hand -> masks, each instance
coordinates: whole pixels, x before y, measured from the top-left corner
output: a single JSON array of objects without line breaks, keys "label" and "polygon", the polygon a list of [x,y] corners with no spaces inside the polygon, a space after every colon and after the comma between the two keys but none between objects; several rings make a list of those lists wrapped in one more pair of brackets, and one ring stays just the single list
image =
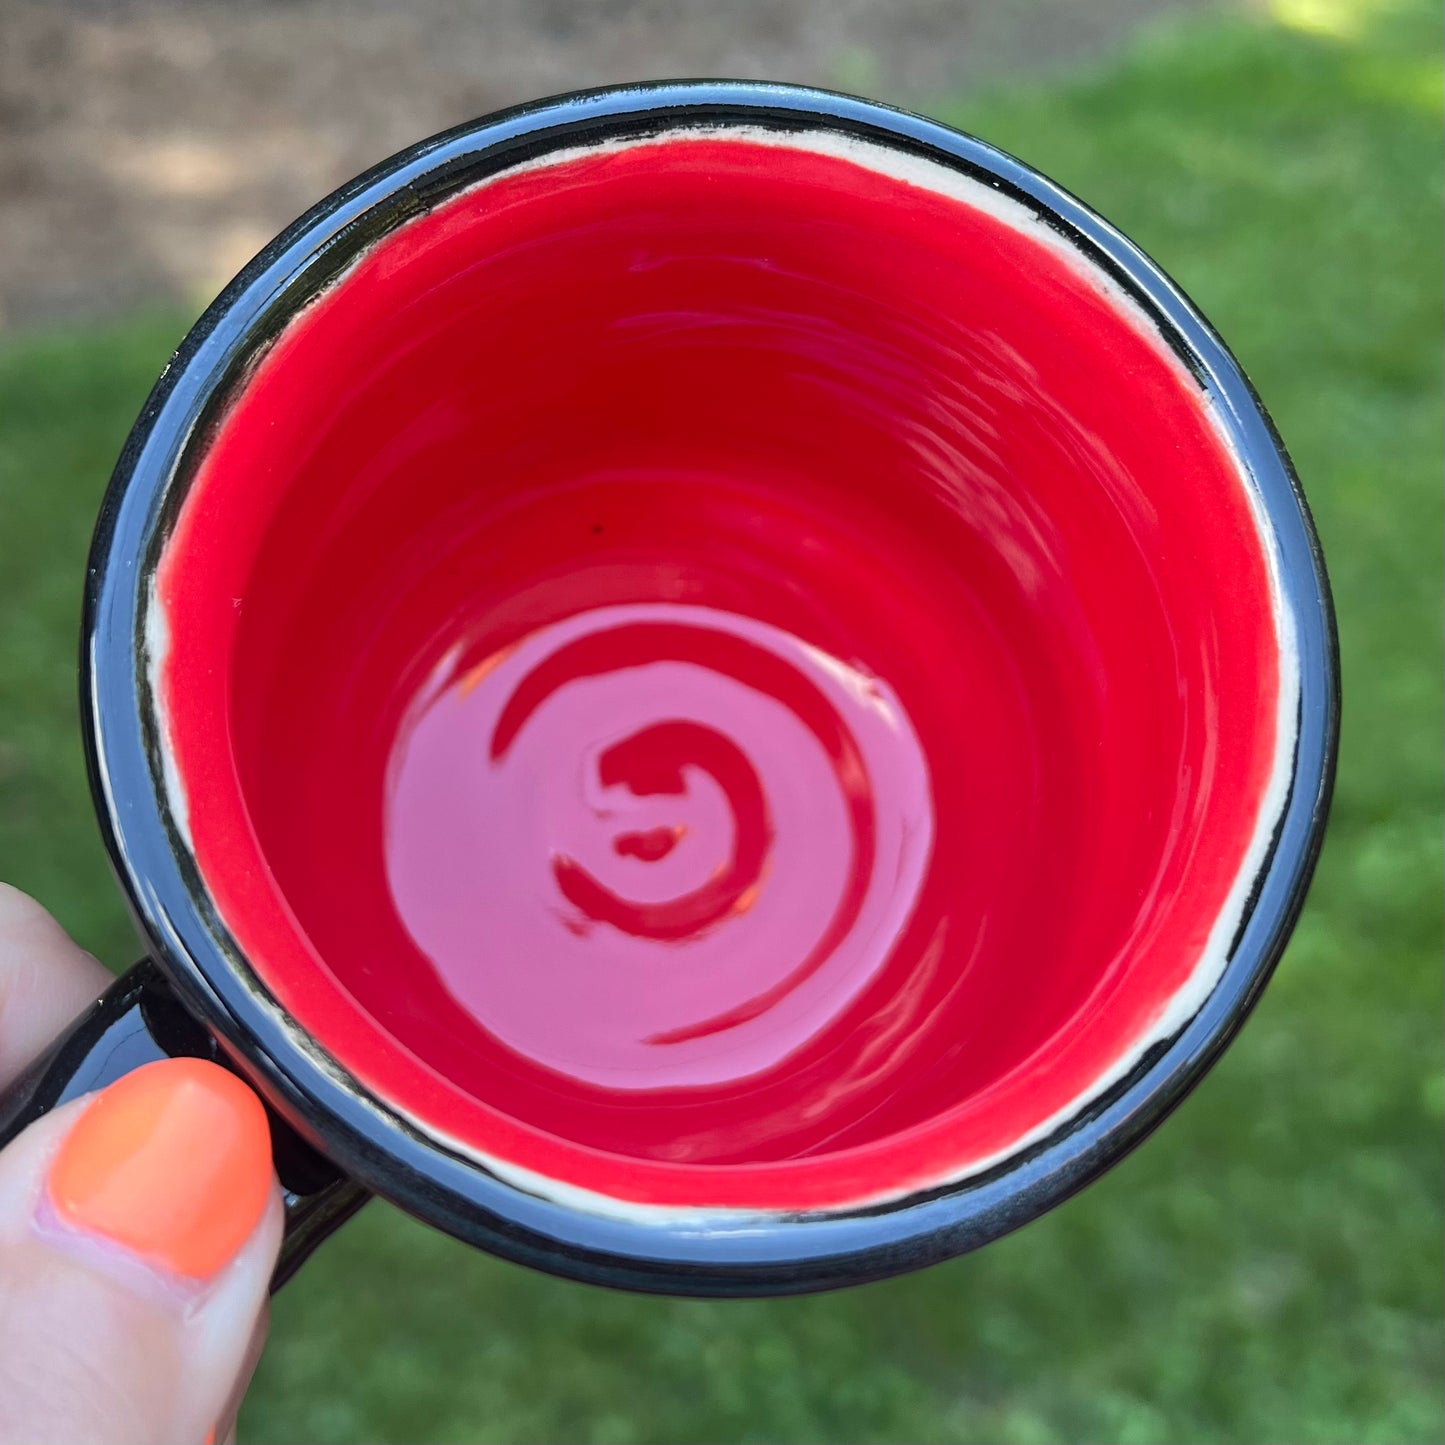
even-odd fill
[{"label": "hand", "polygon": [[[83,1442],[196,1442],[231,1438],[239,1402],[257,1361],[267,1326],[267,1289],[283,1229],[280,1190],[273,1173],[265,1114],[254,1094],[228,1071],[200,1060],[169,1060],[145,1066],[101,1092],[66,1104],[36,1122],[0,1153],[0,1445],[79,1445]],[[0,883],[0,1090],[112,980],[32,899]]]}]

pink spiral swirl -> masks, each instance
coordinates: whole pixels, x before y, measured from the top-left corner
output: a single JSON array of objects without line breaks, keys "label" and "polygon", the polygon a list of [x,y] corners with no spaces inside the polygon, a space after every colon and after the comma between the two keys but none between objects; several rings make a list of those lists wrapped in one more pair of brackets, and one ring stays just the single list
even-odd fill
[{"label": "pink spiral swirl", "polygon": [[419,698],[392,758],[387,824],[389,882],[399,915],[454,997],[502,1042],[540,1064],[590,1084],[625,1089],[698,1086],[743,1078],[773,1067],[827,1026],[884,965],[913,908],[930,860],[934,827],[929,778],[920,743],[896,698],[882,682],[769,624],[712,608],[654,603],[595,608],[538,630],[463,671],[452,653]]}]

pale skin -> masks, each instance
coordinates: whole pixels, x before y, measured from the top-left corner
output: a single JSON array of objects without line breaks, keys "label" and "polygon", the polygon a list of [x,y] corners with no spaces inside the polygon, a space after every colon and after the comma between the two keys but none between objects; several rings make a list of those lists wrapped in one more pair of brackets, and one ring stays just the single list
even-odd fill
[{"label": "pale skin", "polygon": [[[39,1119],[0,1153],[0,1445],[64,1445],[222,1441],[234,1438],[236,1411],[258,1359],[267,1326],[267,1287],[281,1237],[281,1200],[274,1176],[257,1223],[212,1276],[200,1281],[179,1278],[111,1241],[59,1226],[47,1212],[47,1180],[58,1151],[92,1100],[80,1098]],[[74,944],[38,903],[0,883],[0,1090],[112,981],[109,972]]]}]

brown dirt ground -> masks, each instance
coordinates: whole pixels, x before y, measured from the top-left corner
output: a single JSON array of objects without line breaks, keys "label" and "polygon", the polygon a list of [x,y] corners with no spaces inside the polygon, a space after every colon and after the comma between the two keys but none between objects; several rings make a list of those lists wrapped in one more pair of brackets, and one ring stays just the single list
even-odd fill
[{"label": "brown dirt ground", "polygon": [[589,0],[60,0],[0,0],[0,330],[113,313],[150,302],[201,303],[285,223],[346,178],[418,138],[506,104],[582,86],[662,76],[755,76],[829,85],[921,104],[1002,74],[1033,72],[1105,50],[1157,12],[1205,4],[1207,0]]}]

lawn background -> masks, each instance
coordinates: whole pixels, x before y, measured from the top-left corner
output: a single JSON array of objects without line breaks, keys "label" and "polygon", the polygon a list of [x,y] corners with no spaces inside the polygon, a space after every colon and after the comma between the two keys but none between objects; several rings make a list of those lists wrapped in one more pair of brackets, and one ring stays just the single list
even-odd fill
[{"label": "lawn background", "polygon": [[[375,1204],[324,1250],[276,1302],[271,1343],[241,1421],[248,1441],[1428,1441],[1441,1439],[1442,944],[1441,20],[1434,4],[1362,0],[1277,0],[1267,12],[1158,28],[1101,70],[929,110],[1034,162],[1115,220],[1179,280],[1232,343],[1289,443],[1319,523],[1336,591],[1346,695],[1342,766],[1330,834],[1309,906],[1274,984],[1231,1054],[1149,1145],[1071,1203],[987,1251],[908,1279],[815,1299],[740,1303],[657,1301],[569,1285],[470,1252]],[[84,779],[74,696],[78,596],[90,524],[121,439],[186,319],[166,314],[106,328],[0,341],[0,873],[49,905],[84,945],[118,966],[137,951],[97,840]]]}]

